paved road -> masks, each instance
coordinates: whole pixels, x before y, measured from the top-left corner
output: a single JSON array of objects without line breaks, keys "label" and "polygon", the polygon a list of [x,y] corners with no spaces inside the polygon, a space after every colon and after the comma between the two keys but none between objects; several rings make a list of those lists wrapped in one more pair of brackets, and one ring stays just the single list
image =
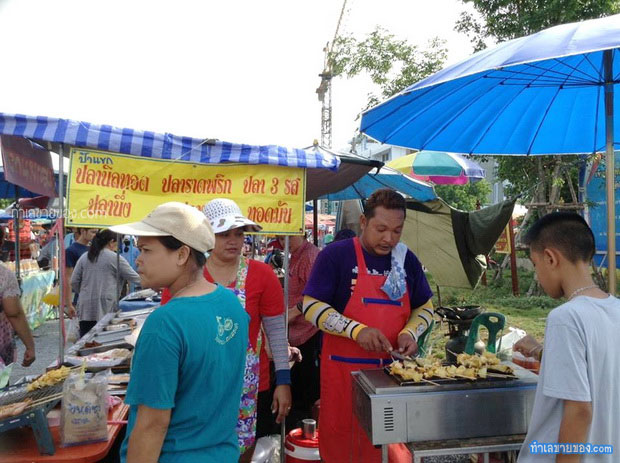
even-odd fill
[{"label": "paved road", "polygon": [[46,367],[50,365],[52,362],[56,361],[59,353],[59,324],[58,320],[52,320],[46,322],[38,328],[34,330],[35,352],[36,358],[34,363],[29,367],[25,368],[20,365],[23,358],[24,347],[18,337],[17,339],[18,361],[15,365],[12,372],[10,382],[13,383],[24,376],[31,375],[38,375],[45,371]]}]

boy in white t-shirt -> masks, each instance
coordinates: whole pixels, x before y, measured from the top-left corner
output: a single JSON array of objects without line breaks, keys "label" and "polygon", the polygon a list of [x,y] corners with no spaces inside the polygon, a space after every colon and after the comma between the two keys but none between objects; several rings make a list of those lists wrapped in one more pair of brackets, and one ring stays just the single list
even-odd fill
[{"label": "boy in white t-shirt", "polygon": [[[530,254],[539,282],[547,294],[554,298],[567,297],[567,302],[551,311],[547,319],[544,347],[529,336],[516,343],[515,349],[526,355],[542,358],[541,368],[529,430],[519,455],[518,463],[541,462],[620,462],[620,350],[617,345],[620,334],[620,301],[599,289],[592,280],[590,264],[595,251],[593,233],[582,217],[573,213],[552,213],[538,220],[528,232],[525,239],[530,248]],[[596,446],[612,446],[612,454],[609,448],[592,448]]]}]

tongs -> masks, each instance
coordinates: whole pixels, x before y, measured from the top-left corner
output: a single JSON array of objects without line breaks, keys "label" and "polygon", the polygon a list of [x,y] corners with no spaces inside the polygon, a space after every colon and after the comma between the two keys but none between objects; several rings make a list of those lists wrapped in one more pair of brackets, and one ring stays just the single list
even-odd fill
[{"label": "tongs", "polygon": [[414,361],[414,358],[410,356],[406,356],[402,354],[396,350],[391,350],[389,352],[393,360],[408,361]]}]

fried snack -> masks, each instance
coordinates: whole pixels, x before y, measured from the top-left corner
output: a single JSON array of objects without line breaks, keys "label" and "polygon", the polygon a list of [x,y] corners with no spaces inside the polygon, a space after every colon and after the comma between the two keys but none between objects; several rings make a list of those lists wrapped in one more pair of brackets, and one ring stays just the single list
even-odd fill
[{"label": "fried snack", "polygon": [[488,368],[490,370],[502,373],[508,375],[514,375],[514,370],[509,365],[501,364],[498,364],[494,365],[489,365]]},{"label": "fried snack", "polygon": [[471,355],[464,353],[457,355],[457,363],[461,366],[482,370],[484,368],[482,372],[483,376],[478,371],[478,376],[485,379],[487,375],[487,371],[494,371],[509,375],[514,374],[514,370],[509,365],[501,364],[499,358],[493,353],[489,352],[485,352],[481,355]]},{"label": "fried snack", "polygon": [[463,353],[457,355],[458,367],[454,365],[450,365],[446,366],[442,365],[440,360],[429,358],[417,358],[413,360],[397,361],[393,362],[389,368],[391,375],[397,375],[407,381],[421,382],[425,379],[439,378],[444,379],[448,379],[458,377],[470,379],[474,380],[478,378],[483,379],[487,379],[490,371],[495,371],[507,374],[513,374],[512,368],[507,365],[501,364],[495,354],[486,351],[483,355],[471,355]]},{"label": "fried snack", "polygon": [[32,399],[25,399],[24,401],[6,405],[0,407],[0,420],[22,414],[28,406],[32,403]]},{"label": "fried snack", "polygon": [[29,392],[49,386],[56,384],[66,379],[71,369],[65,366],[61,366],[60,368],[49,371],[27,385],[26,390]]},{"label": "fried snack", "polygon": [[406,362],[406,365],[399,361],[395,361],[389,366],[391,374],[400,376],[403,380],[418,382],[422,381],[423,377],[423,373],[417,371],[416,367],[414,362]]},{"label": "fried snack", "polygon": [[394,375],[400,375],[403,371],[404,373],[404,364],[399,361],[394,361],[389,367],[390,373]]},{"label": "fried snack", "polygon": [[487,363],[490,365],[495,365],[500,363],[500,359],[496,356],[496,354],[486,351],[482,354],[482,357],[486,359]]},{"label": "fried snack", "polygon": [[415,358],[415,363],[420,367],[430,367],[438,363],[437,361],[432,359],[426,358],[421,358],[417,357],[419,358]]},{"label": "fried snack", "polygon": [[92,348],[101,346],[102,344],[95,341],[89,341],[91,342],[86,342],[83,347],[86,348]]},{"label": "fried snack", "polygon": [[408,381],[421,382],[424,377],[424,373],[417,371],[417,369],[405,369],[400,375],[402,378]]},{"label": "fried snack", "polygon": [[462,353],[457,355],[457,363],[468,367],[479,368],[486,365],[496,365],[500,364],[500,359],[493,353],[486,351],[481,355],[473,354],[473,355]]}]

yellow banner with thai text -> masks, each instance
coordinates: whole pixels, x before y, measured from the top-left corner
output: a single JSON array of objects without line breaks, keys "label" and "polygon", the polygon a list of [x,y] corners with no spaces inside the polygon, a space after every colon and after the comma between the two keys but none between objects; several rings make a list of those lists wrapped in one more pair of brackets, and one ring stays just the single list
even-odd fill
[{"label": "yellow banner with thai text", "polygon": [[302,234],[304,229],[306,169],[266,165],[230,164],[219,164],[209,165],[161,159],[155,159],[72,147],[70,155],[71,160],[66,220],[68,226],[105,227],[141,220],[158,205],[170,201],[179,201],[202,209],[205,203],[214,198],[223,197],[234,200],[239,206],[243,214],[263,227],[263,234]]}]

